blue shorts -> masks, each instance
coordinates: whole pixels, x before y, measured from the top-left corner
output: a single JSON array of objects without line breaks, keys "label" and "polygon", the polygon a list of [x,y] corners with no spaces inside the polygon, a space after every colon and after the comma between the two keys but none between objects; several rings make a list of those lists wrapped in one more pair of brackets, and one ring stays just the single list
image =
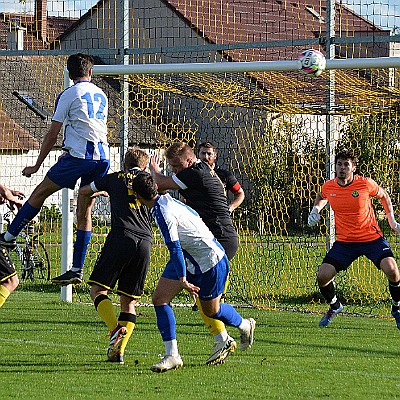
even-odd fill
[{"label": "blue shorts", "polygon": [[[224,257],[216,266],[204,273],[195,275],[187,272],[187,280],[192,284],[200,287],[200,291],[198,293],[200,299],[207,301],[219,297],[224,291],[225,285],[228,278],[230,268],[228,259],[227,259],[226,254]],[[163,271],[162,277],[175,280],[179,280],[173,264],[170,260]]]},{"label": "blue shorts", "polygon": [[354,260],[363,255],[373,262],[378,269],[380,269],[380,262],[385,258],[390,257],[394,257],[388,242],[382,237],[370,242],[344,242],[336,241],[326,255],[322,263],[328,263],[334,266],[337,272],[347,269]]},{"label": "blue shorts", "polygon": [[48,171],[47,176],[54,183],[63,188],[67,188],[74,189],[77,181],[80,177],[81,179],[80,187],[86,185],[97,179],[102,177],[107,174],[110,164],[110,160],[92,160],[76,158],[67,153],[60,158]]}]

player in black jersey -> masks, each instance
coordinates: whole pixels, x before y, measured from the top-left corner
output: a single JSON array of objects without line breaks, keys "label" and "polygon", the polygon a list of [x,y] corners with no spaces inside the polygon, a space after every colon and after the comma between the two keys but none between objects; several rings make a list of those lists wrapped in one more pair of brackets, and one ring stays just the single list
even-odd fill
[{"label": "player in black jersey", "polygon": [[[129,148],[124,158],[124,171],[109,174],[80,189],[86,196],[92,196],[105,191],[109,195],[111,207],[111,229],[88,281],[91,286],[90,294],[98,313],[110,331],[110,344],[108,350],[108,361],[124,363],[123,357],[126,346],[135,326],[136,321],[135,302],[141,297],[150,261],[150,255],[152,243],[152,217],[147,207],[141,205],[137,200],[132,190],[128,189],[130,180],[134,179],[136,174],[147,168],[149,158],[148,154],[139,148]],[[117,320],[113,304],[108,296],[108,292],[114,288],[118,281],[117,292],[120,296],[121,311]]]},{"label": "player in black jersey", "polygon": [[[0,245],[0,308],[2,307],[10,295],[19,285],[19,279],[13,263],[7,249]],[[7,188],[5,185],[0,184],[0,204],[8,204],[9,208],[14,209],[15,207],[18,209],[22,207],[25,195],[21,192]]]},{"label": "player in black jersey", "polygon": [[[150,170],[158,186],[160,192],[167,190],[178,190],[188,205],[198,212],[205,223],[223,247],[229,260],[233,259],[238,247],[238,235],[232,221],[225,192],[224,186],[214,170],[206,163],[197,159],[191,147],[183,142],[175,142],[165,151],[165,156],[174,174],[173,176],[162,175],[157,158],[151,157]],[[223,362],[226,357],[236,349],[237,345],[233,338],[228,335],[224,324],[220,321],[207,317],[199,307],[203,321],[209,329],[215,340],[214,348],[211,356],[207,359],[206,364],[215,364]]]},{"label": "player in black jersey", "polygon": [[201,142],[198,147],[198,158],[205,162],[214,170],[225,186],[226,192],[231,192],[233,196],[233,200],[228,205],[231,213],[237,208],[241,205],[245,198],[245,194],[243,189],[234,174],[229,170],[225,169],[221,167],[216,164],[217,154],[217,150],[216,146],[209,142]]}]

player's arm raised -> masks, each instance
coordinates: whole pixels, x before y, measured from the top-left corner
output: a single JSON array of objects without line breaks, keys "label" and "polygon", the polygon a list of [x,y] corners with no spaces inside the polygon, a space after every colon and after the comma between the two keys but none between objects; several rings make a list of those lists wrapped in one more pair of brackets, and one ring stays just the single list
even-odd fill
[{"label": "player's arm raised", "polygon": [[323,208],[328,202],[326,198],[325,200],[320,193],[318,193],[314,202],[314,205],[309,215],[308,220],[308,224],[311,228],[315,226],[319,223],[320,219],[320,212]]},{"label": "player's arm raised", "polygon": [[175,183],[171,176],[166,176],[161,173],[160,162],[160,158],[155,156],[150,157],[149,169],[152,176],[158,187],[159,193],[169,190],[176,190],[180,189],[179,185]]}]

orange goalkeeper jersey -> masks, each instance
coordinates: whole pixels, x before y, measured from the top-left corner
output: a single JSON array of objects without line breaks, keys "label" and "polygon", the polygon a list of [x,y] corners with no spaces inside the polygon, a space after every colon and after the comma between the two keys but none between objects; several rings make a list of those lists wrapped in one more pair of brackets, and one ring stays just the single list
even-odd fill
[{"label": "orange goalkeeper jersey", "polygon": [[323,184],[321,192],[324,199],[328,200],[331,207],[334,212],[336,232],[338,241],[347,242],[366,242],[371,241],[383,236],[377,222],[374,210],[371,201],[371,197],[375,197],[378,194],[379,188],[378,184],[370,178],[354,175],[353,182],[344,187],[339,185],[337,178],[328,181]]}]

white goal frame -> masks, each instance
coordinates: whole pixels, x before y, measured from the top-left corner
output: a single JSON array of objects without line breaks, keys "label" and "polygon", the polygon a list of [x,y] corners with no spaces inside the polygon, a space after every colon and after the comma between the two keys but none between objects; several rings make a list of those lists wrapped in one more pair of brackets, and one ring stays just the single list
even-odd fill
[{"label": "white goal frame", "polygon": [[[105,75],[109,76],[113,75],[150,74],[197,73],[251,72],[258,72],[277,71],[286,72],[299,70],[295,59],[288,61],[267,61],[245,62],[189,63],[153,64],[94,65],[93,68],[93,75]],[[62,194],[62,259],[61,261],[62,273],[66,272],[72,263],[73,245],[73,191],[69,189],[63,189]],[[385,68],[391,68],[400,67],[400,57],[380,57],[378,58],[329,59],[326,60],[326,70],[346,69]],[[72,302],[72,285],[68,285],[61,288],[61,300],[69,302]],[[64,87],[66,88],[74,84],[69,78],[68,72],[65,66],[64,71]]]}]

